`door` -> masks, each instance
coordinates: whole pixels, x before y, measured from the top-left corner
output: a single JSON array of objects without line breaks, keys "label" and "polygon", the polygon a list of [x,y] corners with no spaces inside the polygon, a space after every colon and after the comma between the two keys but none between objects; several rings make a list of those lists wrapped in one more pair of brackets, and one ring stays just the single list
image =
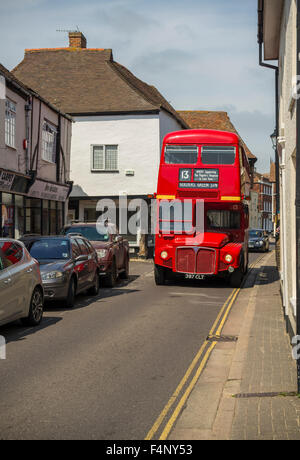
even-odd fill
[{"label": "door", "polygon": [[0,259],[0,323],[6,322],[4,321],[11,316],[11,311],[13,311],[13,305],[14,299],[13,294],[13,290],[9,268],[6,266],[5,259],[1,250]]},{"label": "door", "polygon": [[90,287],[91,283],[89,279],[90,278],[89,267],[89,256],[88,249],[83,240],[79,238],[76,238],[77,243],[78,243],[81,255],[85,256],[85,259],[77,263],[76,269],[78,274],[78,290],[81,291],[86,289]]},{"label": "door", "polygon": [[89,261],[88,259],[89,268],[88,266],[89,272],[89,280],[91,284],[92,285],[93,285],[95,278],[95,274],[97,270],[98,266],[98,260],[97,255],[94,248],[92,246],[89,241],[85,240],[84,242],[88,249],[88,253],[89,255],[88,257]]},{"label": "door", "polygon": [[28,311],[32,290],[33,281],[31,262],[25,258],[23,246],[15,241],[10,241],[1,243],[2,252],[5,259],[5,263],[9,270],[10,275],[7,281],[7,285],[11,286],[12,305],[6,307],[8,316],[21,316],[21,314]]}]

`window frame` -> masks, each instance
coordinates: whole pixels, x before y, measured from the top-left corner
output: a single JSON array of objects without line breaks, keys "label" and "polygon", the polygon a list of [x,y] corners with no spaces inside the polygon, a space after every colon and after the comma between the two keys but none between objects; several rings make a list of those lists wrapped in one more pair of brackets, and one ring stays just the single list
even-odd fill
[{"label": "window frame", "polygon": [[[11,148],[16,149],[16,129],[17,109],[17,103],[12,100],[8,98],[6,98],[5,103],[5,145]],[[7,117],[8,113],[13,116],[11,116]]]},{"label": "window frame", "polygon": [[[42,127],[42,141],[41,156],[42,160],[52,164],[56,164],[56,153],[57,147],[58,131],[58,127],[52,123],[45,119],[44,120]],[[45,126],[49,127],[49,129],[53,131],[54,135],[54,139],[52,149],[52,154],[48,153],[50,143],[49,139],[45,139],[44,133],[48,133],[52,134],[51,131],[44,130]],[[51,154],[51,159],[50,160],[50,156]]]},{"label": "window frame", "polygon": [[[91,156],[90,162],[90,166],[91,172],[96,172],[105,173],[109,172],[110,173],[118,173],[119,171],[119,145],[117,144],[91,144],[90,149],[90,158]],[[106,148],[108,148],[109,147],[116,147],[116,169],[106,168]],[[96,147],[102,147],[103,149],[103,164],[104,168],[95,168],[94,165],[94,148]]]}]

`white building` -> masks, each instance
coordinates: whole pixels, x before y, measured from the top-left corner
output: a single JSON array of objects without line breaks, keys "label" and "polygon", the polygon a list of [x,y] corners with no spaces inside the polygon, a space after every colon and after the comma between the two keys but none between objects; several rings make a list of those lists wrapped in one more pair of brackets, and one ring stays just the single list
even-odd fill
[{"label": "white building", "polygon": [[[297,327],[297,291],[299,280],[297,276],[297,232],[296,209],[297,187],[296,175],[297,140],[297,109],[298,103],[295,91],[296,76],[299,72],[299,62],[297,58],[297,17],[300,6],[298,0],[259,0],[259,40],[264,49],[264,61],[278,61],[278,135],[277,139],[279,159],[280,175],[280,271],[283,304],[288,328],[292,336],[299,334],[299,327]],[[300,185],[298,183],[298,193]]]},{"label": "white building", "polygon": [[[86,41],[81,32],[69,34],[69,48],[26,50],[24,59],[14,70],[15,75],[22,79],[54,104],[73,117],[75,122],[72,133],[71,162],[71,178],[74,184],[69,206],[69,219],[95,221],[100,213],[95,209],[100,198],[112,198],[118,207],[119,195],[126,195],[129,200],[136,198],[147,198],[155,193],[160,157],[162,141],[167,133],[187,128],[187,124],[158,91],[140,80],[124,67],[114,61],[111,50],[95,49],[86,49]],[[130,235],[131,245],[139,247],[138,235]],[[46,76],[47,85],[40,78],[41,72]]]}]

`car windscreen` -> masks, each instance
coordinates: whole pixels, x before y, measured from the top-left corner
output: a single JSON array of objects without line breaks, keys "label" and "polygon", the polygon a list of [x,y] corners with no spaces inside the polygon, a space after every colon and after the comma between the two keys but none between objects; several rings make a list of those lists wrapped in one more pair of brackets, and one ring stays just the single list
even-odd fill
[{"label": "car windscreen", "polygon": [[249,233],[249,237],[252,238],[259,238],[263,237],[263,232],[258,230],[250,230]]},{"label": "car windscreen", "polygon": [[70,227],[66,229],[64,233],[66,234],[75,233],[80,234],[86,238],[91,241],[108,241],[109,239],[109,235],[108,231],[103,228],[101,230],[103,231],[97,231],[99,230],[95,227],[91,226],[78,226],[74,227]]},{"label": "car windscreen", "polygon": [[30,251],[31,256],[38,260],[51,260],[70,259],[70,241],[62,239],[42,239],[33,242],[29,248],[29,253]]},{"label": "car windscreen", "polygon": [[208,165],[232,165],[235,163],[236,151],[236,147],[232,146],[203,146],[202,149],[201,159],[203,164]]},{"label": "car windscreen", "polygon": [[188,145],[181,146],[171,145],[167,145],[165,149],[164,159],[166,164],[196,164],[198,159],[198,146],[186,146]]}]

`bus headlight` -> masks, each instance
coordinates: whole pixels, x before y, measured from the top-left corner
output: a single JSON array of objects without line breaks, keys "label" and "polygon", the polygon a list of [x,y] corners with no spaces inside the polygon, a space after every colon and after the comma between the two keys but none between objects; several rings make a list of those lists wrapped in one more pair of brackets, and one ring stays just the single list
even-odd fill
[{"label": "bus headlight", "polygon": [[167,259],[169,255],[167,251],[162,251],[160,255],[162,259],[166,260]]},{"label": "bus headlight", "polygon": [[225,259],[225,260],[227,263],[231,263],[233,259],[233,258],[230,254],[226,254]]}]

